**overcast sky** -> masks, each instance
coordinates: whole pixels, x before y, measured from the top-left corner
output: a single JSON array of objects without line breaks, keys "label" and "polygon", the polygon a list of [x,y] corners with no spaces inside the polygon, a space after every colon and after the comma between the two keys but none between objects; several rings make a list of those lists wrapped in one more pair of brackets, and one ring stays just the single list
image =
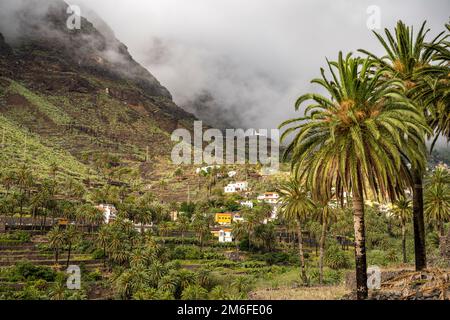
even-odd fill
[{"label": "overcast sky", "polygon": [[277,127],[280,122],[293,115],[293,106],[296,96],[315,89],[308,82],[319,74],[319,68],[324,65],[326,56],[334,60],[339,50],[352,51],[362,47],[381,54],[381,48],[366,25],[369,15],[366,10],[372,5],[380,6],[381,26],[391,28],[399,18],[418,27],[426,19],[434,34],[442,30],[445,23],[449,21],[450,0],[390,0],[378,1],[350,0],[130,0],[73,0],[69,3],[80,3],[92,9],[111,26],[119,40],[127,45],[135,59],[146,67],[169,89],[180,106],[193,99],[201,92],[210,92],[216,100],[216,116],[231,115],[235,126],[262,128]]}]

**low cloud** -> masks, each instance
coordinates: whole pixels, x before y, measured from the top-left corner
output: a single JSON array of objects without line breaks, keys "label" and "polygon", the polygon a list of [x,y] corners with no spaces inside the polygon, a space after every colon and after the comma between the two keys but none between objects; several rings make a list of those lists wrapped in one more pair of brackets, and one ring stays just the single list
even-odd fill
[{"label": "low cloud", "polygon": [[418,27],[426,19],[434,34],[438,33],[449,19],[450,3],[446,0],[435,0],[432,4],[419,0],[376,0],[372,1],[360,0],[248,0],[244,1],[232,0],[119,0],[114,2],[107,0],[69,0],[70,3],[82,5],[84,15],[126,44],[134,58],[151,71],[161,83],[169,89],[178,105],[194,111],[206,119],[213,119],[217,126],[229,126],[251,128],[275,128],[284,120],[295,115],[293,105],[299,95],[316,89],[310,84],[310,80],[319,75],[319,68],[325,64],[325,57],[335,59],[339,50],[356,52],[360,47],[382,54],[382,49],[366,25],[368,17],[367,8],[372,5],[378,5],[381,11],[381,27],[393,27],[399,18]]}]

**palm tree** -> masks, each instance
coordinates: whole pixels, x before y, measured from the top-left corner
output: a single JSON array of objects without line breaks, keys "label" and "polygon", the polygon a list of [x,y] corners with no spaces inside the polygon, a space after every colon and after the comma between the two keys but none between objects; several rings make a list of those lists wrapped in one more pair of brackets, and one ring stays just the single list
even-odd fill
[{"label": "palm tree", "polygon": [[411,205],[411,201],[405,197],[401,197],[395,202],[394,207],[392,212],[395,217],[399,220],[401,226],[402,242],[402,247],[403,263],[407,263],[406,246],[406,224],[410,219],[412,215],[411,209],[412,209]]},{"label": "palm tree", "polygon": [[99,247],[103,250],[103,265],[105,268],[106,264],[107,249],[106,251],[111,235],[110,231],[107,226],[103,226],[99,231],[97,235],[96,242]]},{"label": "palm tree", "polygon": [[64,244],[64,232],[57,226],[55,226],[48,234],[50,248],[54,251],[55,260],[55,264],[59,264],[59,253]]},{"label": "palm tree", "polygon": [[[387,29],[385,29],[386,38],[376,32],[373,32],[386,51],[387,55],[381,58],[365,50],[359,50],[368,55],[376,60],[385,75],[387,83],[393,79],[397,79],[403,82],[404,86],[403,94],[412,99],[417,111],[425,115],[429,113],[427,109],[433,105],[428,105],[414,94],[416,86],[420,84],[423,78],[423,71],[431,65],[435,52],[434,45],[440,42],[442,33],[435,38],[429,43],[426,42],[426,37],[430,29],[425,30],[426,22],[423,23],[416,36],[414,35],[413,28],[408,27],[400,20],[396,26],[394,35]],[[426,255],[425,234],[423,202],[423,184],[424,166],[412,164],[412,169],[413,181],[412,185],[413,189],[413,215],[415,246],[416,264],[416,270],[421,270],[426,268]],[[420,144],[425,144],[425,135],[422,135]]]},{"label": "palm tree", "polygon": [[288,221],[297,221],[297,233],[299,249],[299,254],[301,265],[301,276],[304,284],[308,284],[308,281],[306,271],[306,265],[304,255],[302,233],[302,222],[306,216],[312,213],[315,208],[315,205],[309,196],[308,192],[300,185],[299,181],[295,179],[291,179],[291,180],[282,184],[279,189],[280,196],[279,201],[281,204],[280,209],[281,217]]},{"label": "palm tree", "polygon": [[430,126],[433,128],[435,137],[431,145],[430,150],[432,151],[435,144],[441,135],[450,140],[450,87],[449,83],[450,65],[450,41],[448,40],[450,36],[450,24],[446,24],[447,35],[439,41],[437,39],[426,46],[435,51],[432,57],[434,64],[429,66],[425,66],[420,72],[421,77],[419,82],[416,87],[412,89],[412,94],[414,98],[423,101],[425,106],[430,106],[428,114]]},{"label": "palm tree", "polygon": [[211,290],[210,294],[210,298],[213,300],[225,300],[227,296],[224,286],[218,285]]},{"label": "palm tree", "polygon": [[185,232],[189,230],[190,226],[190,219],[185,215],[180,215],[176,223],[177,223],[178,229],[181,233],[182,239],[183,244],[184,242]]},{"label": "palm tree", "polygon": [[208,292],[207,290],[199,285],[195,284],[191,285],[190,285],[183,290],[181,297],[181,299],[186,300],[204,300],[207,298]]},{"label": "palm tree", "polygon": [[241,223],[246,229],[247,234],[248,238],[248,247],[249,251],[252,250],[255,230],[267,217],[267,211],[265,205],[263,210],[257,207],[253,208],[246,208],[242,210],[242,214],[245,220]]},{"label": "palm tree", "polygon": [[152,212],[148,208],[142,207],[138,208],[136,208],[136,212],[133,216],[134,223],[135,222],[140,224],[140,231],[141,235],[145,235],[145,226],[151,223],[152,221],[153,216]]},{"label": "palm tree", "polygon": [[239,241],[243,240],[245,237],[246,236],[248,235],[247,232],[246,226],[244,222],[239,221],[232,224],[232,233],[236,246],[236,254],[239,250]]},{"label": "palm tree", "polygon": [[104,220],[104,213],[99,209],[89,204],[86,204],[79,208],[78,212],[83,222],[89,224],[89,228],[91,233],[95,232],[94,231],[94,225],[99,226]]},{"label": "palm tree", "polygon": [[68,253],[66,265],[67,267],[69,266],[72,248],[72,247],[74,244],[79,238],[79,234],[74,226],[70,225],[71,226],[68,226],[64,233],[64,241],[68,247]]},{"label": "palm tree", "polygon": [[438,184],[431,184],[426,186],[424,197],[425,203],[425,215],[430,222],[435,222],[438,227],[440,238],[444,237],[444,223],[450,221],[450,185],[448,184],[436,183]]},{"label": "palm tree", "polygon": [[195,213],[193,217],[192,226],[200,240],[200,249],[203,250],[204,241],[206,237],[210,234],[210,219],[208,219],[208,217],[201,213]]},{"label": "palm tree", "polygon": [[26,202],[30,196],[31,188],[33,185],[33,176],[30,170],[24,165],[19,170],[16,175],[16,180],[15,182],[19,190],[19,206],[20,210],[19,212],[20,216],[19,225],[22,225],[22,220],[24,212],[23,213],[24,206]]},{"label": "palm tree", "polygon": [[65,283],[63,278],[61,277],[62,278],[58,279],[57,280],[52,287],[49,292],[49,297],[50,295],[51,300],[65,300],[66,294],[66,283]]},{"label": "palm tree", "polygon": [[291,126],[281,135],[283,140],[294,132],[296,136],[287,148],[285,156],[292,155],[292,169],[297,179],[304,180],[314,199],[331,198],[334,192],[342,204],[347,197],[352,196],[355,240],[355,252],[358,299],[366,299],[368,294],[367,282],[364,211],[364,199],[369,189],[380,198],[388,198],[395,200],[412,181],[406,166],[411,162],[415,168],[423,168],[426,161],[426,151],[423,136],[427,127],[422,115],[412,103],[402,95],[403,90],[402,83],[394,79],[386,81],[372,59],[353,58],[350,53],[344,60],[341,52],[337,62],[327,62],[333,80],[329,80],[322,69],[322,78],[311,81],[322,86],[331,97],[315,94],[307,94],[300,97],[296,104],[297,111],[303,103],[310,100],[315,101],[305,109],[305,116],[284,122],[281,127]]},{"label": "palm tree", "polygon": [[235,288],[238,292],[238,293],[242,293],[246,294],[250,291],[252,286],[254,282],[254,279],[248,276],[239,276],[235,278],[231,284],[231,286]]}]

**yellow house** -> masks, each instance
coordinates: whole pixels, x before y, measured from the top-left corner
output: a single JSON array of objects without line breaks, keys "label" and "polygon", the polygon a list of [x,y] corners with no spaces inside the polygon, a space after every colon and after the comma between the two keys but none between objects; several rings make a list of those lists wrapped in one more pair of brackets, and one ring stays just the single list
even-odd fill
[{"label": "yellow house", "polygon": [[234,214],[232,213],[216,213],[215,218],[215,222],[219,224],[220,225],[231,225],[232,223]]}]

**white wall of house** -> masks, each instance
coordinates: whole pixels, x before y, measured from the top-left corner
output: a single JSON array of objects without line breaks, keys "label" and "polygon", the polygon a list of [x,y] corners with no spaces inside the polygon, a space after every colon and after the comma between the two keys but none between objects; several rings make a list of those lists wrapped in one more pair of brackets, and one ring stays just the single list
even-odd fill
[{"label": "white wall of house", "polygon": [[240,202],[240,205],[243,206],[250,208],[253,208],[254,206],[253,201],[244,201]]},{"label": "white wall of house", "polygon": [[234,193],[236,192],[236,188],[235,185],[230,185],[232,184],[228,185],[224,188],[224,192],[227,193]]},{"label": "white wall of house", "polygon": [[117,213],[117,212],[116,208],[112,205],[104,204],[100,204],[100,205],[96,207],[103,212],[104,217],[104,221],[107,225],[108,224],[115,219],[116,219]]},{"label": "white wall of house", "polygon": [[220,230],[219,233],[219,242],[224,243],[229,242],[233,242],[232,233],[228,231]]}]

